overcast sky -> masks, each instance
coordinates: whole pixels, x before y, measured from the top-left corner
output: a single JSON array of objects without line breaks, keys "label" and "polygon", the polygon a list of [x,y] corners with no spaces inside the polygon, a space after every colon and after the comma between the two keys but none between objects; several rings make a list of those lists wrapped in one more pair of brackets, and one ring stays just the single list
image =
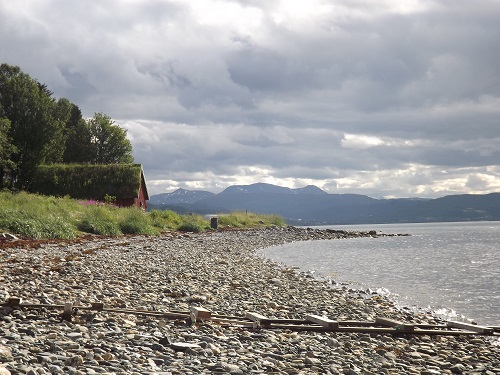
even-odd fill
[{"label": "overcast sky", "polygon": [[437,197],[451,194],[500,192],[500,0],[280,0],[114,0],[84,1],[50,0],[0,1],[0,62],[16,65],[52,90],[57,98],[64,97],[79,106],[86,118],[101,110],[128,131],[136,162],[143,164],[150,195],[182,188],[219,192],[230,185],[266,182],[293,188],[314,184],[330,193],[358,193],[376,197]]}]

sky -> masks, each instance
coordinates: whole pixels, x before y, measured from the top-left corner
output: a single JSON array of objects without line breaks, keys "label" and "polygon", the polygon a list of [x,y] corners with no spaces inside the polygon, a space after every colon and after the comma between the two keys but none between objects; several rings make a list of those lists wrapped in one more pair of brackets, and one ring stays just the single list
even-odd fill
[{"label": "sky", "polygon": [[135,162],[142,163],[150,196],[180,188],[218,193],[228,186],[263,182],[293,188],[315,185],[332,194],[364,194],[375,198],[416,197],[433,198],[453,194],[500,192],[500,0],[100,0],[78,1],[56,0],[0,1],[0,62],[17,66],[50,89],[56,98],[66,98],[80,107],[85,118],[102,111],[126,130],[133,147]]}]

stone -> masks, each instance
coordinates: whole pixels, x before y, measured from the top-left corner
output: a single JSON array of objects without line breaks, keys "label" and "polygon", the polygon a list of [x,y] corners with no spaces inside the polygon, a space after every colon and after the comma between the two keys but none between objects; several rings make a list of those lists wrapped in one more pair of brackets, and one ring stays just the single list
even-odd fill
[{"label": "stone", "polygon": [[81,355],[77,355],[69,358],[65,361],[65,365],[73,367],[77,367],[82,365],[84,361],[83,357]]},{"label": "stone", "polygon": [[450,367],[449,369],[452,373],[457,374],[463,374],[466,369],[464,365],[459,363]]},{"label": "stone", "polygon": [[3,345],[0,345],[0,362],[8,362],[13,361],[12,351],[7,347]]},{"label": "stone", "polygon": [[234,364],[226,363],[222,363],[222,368],[225,372],[229,372],[231,374],[244,374],[243,372],[238,365]]}]

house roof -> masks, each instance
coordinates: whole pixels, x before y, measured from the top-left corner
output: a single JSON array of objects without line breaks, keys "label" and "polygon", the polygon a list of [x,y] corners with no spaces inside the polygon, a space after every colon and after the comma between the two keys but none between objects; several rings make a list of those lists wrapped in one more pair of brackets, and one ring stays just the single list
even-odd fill
[{"label": "house roof", "polygon": [[103,200],[106,195],[112,196],[118,199],[129,199],[138,197],[142,181],[144,181],[144,196],[149,199],[144,177],[142,166],[139,164],[117,164],[95,165],[69,164],[53,164],[49,165],[42,165],[38,167],[32,179],[29,189],[32,192],[46,195],[63,196],[69,195],[70,197],[80,199],[94,199]]}]

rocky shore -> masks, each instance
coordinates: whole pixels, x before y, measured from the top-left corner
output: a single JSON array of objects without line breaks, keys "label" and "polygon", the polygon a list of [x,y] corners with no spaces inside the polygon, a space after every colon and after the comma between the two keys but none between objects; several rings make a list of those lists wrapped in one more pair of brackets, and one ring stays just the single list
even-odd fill
[{"label": "rocky shore", "polygon": [[[247,310],[275,318],[303,319],[306,314],[315,314],[337,320],[372,320],[379,316],[412,323],[437,323],[437,319],[428,313],[413,313],[397,306],[383,297],[369,292],[352,290],[346,286],[333,287],[308,275],[259,257],[256,250],[295,241],[366,236],[378,237],[376,232],[324,231],[289,227],[241,231],[221,231],[203,234],[166,234],[159,237],[131,237],[89,240],[66,243],[47,243],[34,246],[7,247],[0,249],[0,303],[14,297],[22,298],[23,303],[88,305],[99,302],[109,307],[154,311],[188,311],[191,306],[201,306],[221,315],[242,316]],[[375,335],[356,333],[295,332],[288,330],[259,330],[207,321],[191,325],[187,319],[166,319],[153,316],[82,310],[73,312],[71,321],[61,319],[61,311],[47,308],[15,308],[0,305],[0,375],[15,374],[256,374],[500,374],[500,347],[489,338],[474,336],[459,336]],[[186,345],[171,345],[172,341]]]}]

